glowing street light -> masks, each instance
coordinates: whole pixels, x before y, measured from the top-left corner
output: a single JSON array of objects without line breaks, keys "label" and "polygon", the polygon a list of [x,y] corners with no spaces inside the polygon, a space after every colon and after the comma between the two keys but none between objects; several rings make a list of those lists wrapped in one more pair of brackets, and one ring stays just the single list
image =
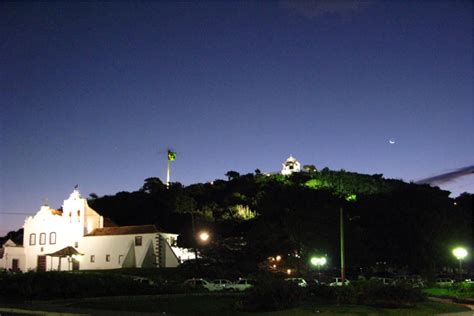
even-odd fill
[{"label": "glowing street light", "polygon": [[202,232],[200,232],[199,237],[200,241],[205,242],[207,242],[209,240],[210,236],[208,232],[204,231]]},{"label": "glowing street light", "polygon": [[461,247],[456,247],[458,248],[453,249],[452,253],[459,261],[459,272],[462,277],[462,261],[468,254],[467,250]]},{"label": "glowing street light", "polygon": [[312,257],[310,260],[311,264],[317,267],[318,269],[318,280],[319,282],[321,278],[320,273],[320,267],[326,264],[327,263],[327,259],[324,257]]}]

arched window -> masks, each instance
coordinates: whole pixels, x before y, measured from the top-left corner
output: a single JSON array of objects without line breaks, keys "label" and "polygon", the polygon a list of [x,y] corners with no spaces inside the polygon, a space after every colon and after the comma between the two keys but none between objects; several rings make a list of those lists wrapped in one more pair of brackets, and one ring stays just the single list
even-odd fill
[{"label": "arched window", "polygon": [[46,244],[46,233],[41,233],[40,235],[39,244],[42,245]]},{"label": "arched window", "polygon": [[42,245],[46,244],[46,235],[45,233],[41,233],[40,236],[40,245]]},{"label": "arched window", "polygon": [[49,243],[52,244],[56,244],[56,234],[55,232],[51,232],[49,236]]},{"label": "arched window", "polygon": [[29,241],[29,245],[35,245],[36,243],[36,234],[32,233],[31,235],[30,233]]}]

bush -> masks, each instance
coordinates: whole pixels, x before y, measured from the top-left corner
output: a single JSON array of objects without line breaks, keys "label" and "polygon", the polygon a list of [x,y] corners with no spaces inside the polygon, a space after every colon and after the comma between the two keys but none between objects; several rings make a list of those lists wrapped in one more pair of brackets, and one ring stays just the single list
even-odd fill
[{"label": "bush", "polygon": [[409,307],[413,306],[418,302],[423,301],[425,297],[421,290],[413,288],[408,285],[387,285],[377,282],[359,281],[346,286],[331,287],[323,285],[312,288],[311,293],[313,298],[318,299],[322,299],[326,302],[342,304],[357,304],[381,307]]},{"label": "bush", "polygon": [[4,275],[0,280],[0,296],[21,299],[40,299],[63,298],[102,296],[124,295],[139,294],[154,294],[163,291],[162,287],[134,281],[132,277],[108,274],[89,273],[49,272],[29,272],[22,274]]},{"label": "bush", "polygon": [[252,289],[248,291],[245,297],[240,301],[237,304],[238,309],[245,311],[268,311],[279,310],[293,307],[300,303],[305,297],[306,293],[305,289],[301,288],[296,284],[282,280],[270,279],[260,280]]},{"label": "bush", "polygon": [[315,297],[327,301],[336,301],[337,297],[336,293],[337,289],[336,287],[331,287],[327,285],[317,285],[310,288],[310,294]]},{"label": "bush", "polygon": [[452,287],[451,286],[450,291],[453,291],[459,293],[474,293],[474,283],[460,282],[458,283],[454,283]]},{"label": "bush", "polygon": [[421,290],[405,284],[391,285],[387,285],[377,282],[360,282],[355,284],[355,290],[357,297],[357,302],[361,304],[382,307],[413,307],[418,302],[425,300],[425,297]]}]

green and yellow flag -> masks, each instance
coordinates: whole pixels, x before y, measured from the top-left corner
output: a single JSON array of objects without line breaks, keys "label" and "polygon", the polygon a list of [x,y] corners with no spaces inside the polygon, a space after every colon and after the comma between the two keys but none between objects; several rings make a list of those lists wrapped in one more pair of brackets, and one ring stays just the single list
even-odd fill
[{"label": "green and yellow flag", "polygon": [[174,152],[170,150],[169,149],[167,153],[168,155],[168,160],[170,161],[174,161],[176,158],[176,152]]}]

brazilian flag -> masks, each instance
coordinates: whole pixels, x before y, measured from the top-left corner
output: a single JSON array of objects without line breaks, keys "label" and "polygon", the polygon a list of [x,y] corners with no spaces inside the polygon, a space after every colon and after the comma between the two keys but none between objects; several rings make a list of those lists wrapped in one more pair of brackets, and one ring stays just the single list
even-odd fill
[{"label": "brazilian flag", "polygon": [[167,153],[168,157],[169,162],[170,161],[174,161],[176,158],[176,152],[174,152],[170,150],[169,149]]}]

